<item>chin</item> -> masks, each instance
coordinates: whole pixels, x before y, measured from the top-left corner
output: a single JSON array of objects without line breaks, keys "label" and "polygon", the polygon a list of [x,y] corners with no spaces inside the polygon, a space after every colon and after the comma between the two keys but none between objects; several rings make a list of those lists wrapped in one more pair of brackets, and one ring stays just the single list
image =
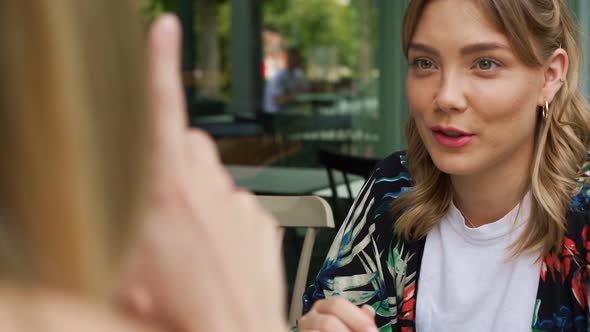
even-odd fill
[{"label": "chin", "polygon": [[458,152],[449,152],[429,149],[429,154],[435,166],[442,172],[451,175],[468,175],[477,173],[478,169],[476,161],[473,159],[476,157],[468,153]]}]

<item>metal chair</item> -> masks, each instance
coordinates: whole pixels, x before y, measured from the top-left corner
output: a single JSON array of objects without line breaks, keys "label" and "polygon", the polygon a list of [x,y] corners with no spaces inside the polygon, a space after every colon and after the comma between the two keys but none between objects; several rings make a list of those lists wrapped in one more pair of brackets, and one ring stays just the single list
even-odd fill
[{"label": "metal chair", "polygon": [[297,227],[306,228],[306,231],[297,269],[291,302],[289,308],[289,323],[294,327],[297,319],[301,316],[303,308],[302,300],[306,285],[313,250],[315,241],[317,228],[334,228],[334,221],[332,211],[329,204],[322,198],[317,196],[259,196],[257,198],[262,207],[274,216],[282,228],[293,227]]}]

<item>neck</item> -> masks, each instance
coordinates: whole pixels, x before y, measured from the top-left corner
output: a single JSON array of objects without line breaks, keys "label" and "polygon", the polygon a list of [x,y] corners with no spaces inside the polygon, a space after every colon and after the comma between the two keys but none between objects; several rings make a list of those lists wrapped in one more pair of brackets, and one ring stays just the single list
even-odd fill
[{"label": "neck", "polygon": [[527,192],[529,187],[530,167],[532,160],[532,153],[522,155],[509,161],[500,161],[494,167],[486,169],[482,174],[460,175],[451,175],[451,180],[454,191],[454,202],[457,207],[474,228],[499,220],[520,203]]}]

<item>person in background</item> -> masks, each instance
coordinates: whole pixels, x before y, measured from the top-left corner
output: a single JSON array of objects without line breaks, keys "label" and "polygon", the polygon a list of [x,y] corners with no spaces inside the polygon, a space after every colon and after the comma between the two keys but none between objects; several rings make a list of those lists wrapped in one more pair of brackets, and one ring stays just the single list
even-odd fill
[{"label": "person in background", "polygon": [[[195,331],[285,331],[284,298],[277,224],[258,206],[250,194],[237,190],[220,163],[212,141],[201,132],[188,129],[180,75],[180,26],[175,18],[166,14],[155,22],[148,36],[149,58],[145,62],[140,20],[130,1],[103,0],[99,1],[0,1],[0,43],[4,48],[0,61],[0,125],[3,137],[0,141],[0,283],[0,331]],[[252,306],[253,298],[262,303]]]},{"label": "person in background", "polygon": [[381,162],[365,184],[337,235],[313,286],[308,289],[304,298],[305,315],[298,321],[299,332],[375,331],[360,305],[369,305],[376,311],[376,324],[383,331],[458,331],[589,331],[590,232],[590,108],[580,89],[580,52],[577,27],[564,0],[411,0],[408,5],[403,24],[403,49],[408,61],[407,95],[411,111],[406,125],[407,151],[392,154]]},{"label": "person in background", "polygon": [[286,53],[286,68],[277,71],[266,83],[264,93],[264,103],[263,108],[266,113],[274,113],[278,112],[290,103],[294,101],[297,95],[307,90],[307,83],[305,79],[303,68],[303,60],[299,50],[295,48],[289,48]]}]

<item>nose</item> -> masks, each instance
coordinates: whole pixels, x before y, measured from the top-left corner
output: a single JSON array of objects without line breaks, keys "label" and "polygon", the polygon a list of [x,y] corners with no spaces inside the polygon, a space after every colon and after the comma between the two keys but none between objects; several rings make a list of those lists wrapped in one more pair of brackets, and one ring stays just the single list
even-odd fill
[{"label": "nose", "polygon": [[449,72],[451,73],[444,74],[441,80],[435,102],[438,109],[444,112],[462,112],[466,109],[467,105],[463,83],[464,84],[459,73]]}]

